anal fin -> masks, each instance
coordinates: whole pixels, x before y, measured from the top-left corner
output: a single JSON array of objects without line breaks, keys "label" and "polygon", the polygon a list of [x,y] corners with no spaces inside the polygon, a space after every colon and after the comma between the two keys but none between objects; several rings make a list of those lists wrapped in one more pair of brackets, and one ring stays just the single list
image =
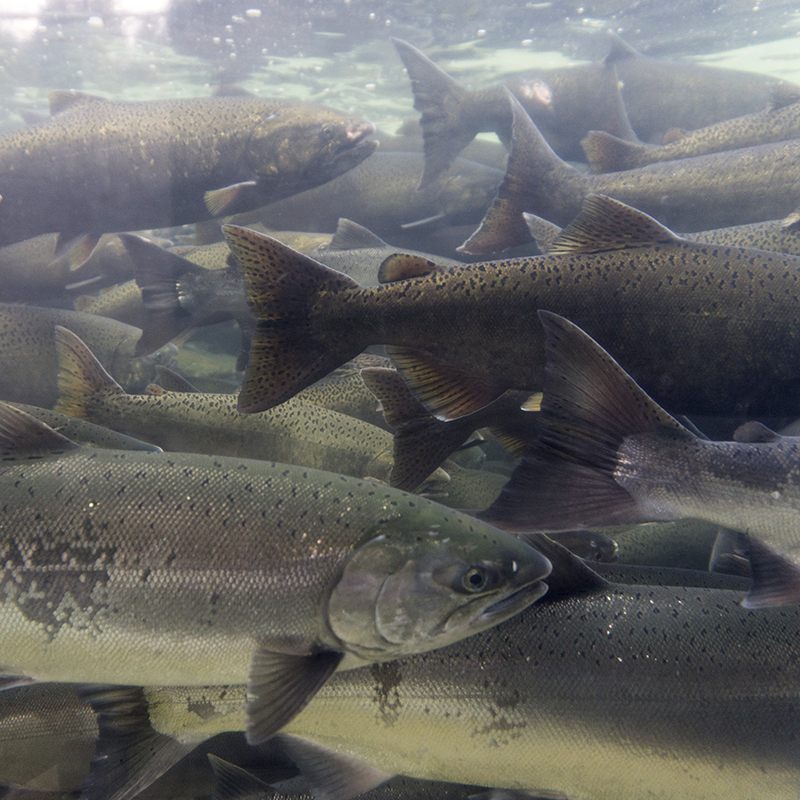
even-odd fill
[{"label": "anal fin", "polygon": [[327,651],[306,655],[278,653],[260,646],[256,652],[252,662],[247,695],[247,741],[252,745],[260,744],[273,736],[306,706],[314,695],[335,671],[344,656],[339,652]]},{"label": "anal fin", "polygon": [[400,347],[386,347],[387,351],[406,383],[431,414],[443,421],[453,420],[474,413],[498,398],[508,388],[473,376],[456,367],[441,361],[426,352]]}]

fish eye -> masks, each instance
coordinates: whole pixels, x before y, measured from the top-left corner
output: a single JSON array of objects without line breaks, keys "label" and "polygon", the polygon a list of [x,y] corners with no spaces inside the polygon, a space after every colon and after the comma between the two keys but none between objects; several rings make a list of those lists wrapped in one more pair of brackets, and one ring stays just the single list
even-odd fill
[{"label": "fish eye", "polygon": [[489,575],[487,570],[480,566],[472,566],[462,575],[462,585],[465,590],[469,592],[480,592],[485,590],[489,582]]},{"label": "fish eye", "polygon": [[324,124],[321,129],[321,135],[323,139],[330,140],[334,138],[335,132],[334,126],[330,124]]}]

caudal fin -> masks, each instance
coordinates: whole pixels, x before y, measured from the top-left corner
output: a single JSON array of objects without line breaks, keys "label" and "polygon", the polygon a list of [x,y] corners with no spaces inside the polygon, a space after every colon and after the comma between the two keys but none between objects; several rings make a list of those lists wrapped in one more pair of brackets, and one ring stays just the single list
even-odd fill
[{"label": "caudal fin", "polygon": [[659,151],[657,147],[640,142],[628,141],[603,131],[591,131],[580,142],[593,173],[606,173],[634,169],[645,165],[655,160],[650,154]]},{"label": "caudal fin", "polygon": [[124,390],[109,374],[84,342],[76,335],[64,327],[55,326],[55,340],[58,368],[58,399],[54,410],[73,417],[92,419],[93,409],[101,399],[110,395],[124,394]]},{"label": "caudal fin", "polygon": [[361,376],[368,389],[373,393],[380,403],[387,423],[394,431],[394,462],[390,474],[390,485],[408,491],[413,491],[423,483],[431,474],[438,467],[469,438],[474,429],[466,417],[444,423],[429,413],[425,407],[413,394],[397,371],[384,368],[368,368],[361,371]]},{"label": "caudal fin", "polygon": [[587,334],[564,318],[541,310],[539,315],[546,333],[546,363],[542,405],[538,416],[539,436],[494,504],[480,516],[503,527],[520,530],[569,530],[593,526],[640,522],[648,519],[635,500],[614,478],[619,465],[618,450],[624,439],[635,434],[667,430],[674,436],[695,438],[688,430],[656,404],[614,360]]},{"label": "caudal fin", "polygon": [[244,274],[248,301],[256,321],[247,366],[238,402],[239,411],[252,414],[276,406],[357,355],[368,342],[360,342],[351,319],[334,325],[330,316],[325,320],[319,320],[317,304],[328,306],[336,301],[337,294],[360,287],[351,278],[300,253],[269,236],[236,225],[224,225],[223,233]]},{"label": "caudal fin", "polygon": [[149,354],[192,328],[194,323],[191,314],[181,306],[179,286],[181,278],[191,274],[201,274],[203,270],[191,262],[152,243],[141,237],[131,234],[119,234],[121,239],[133,263],[135,279],[141,291],[146,314],[146,323],[136,349],[136,355]]},{"label": "caudal fin", "polygon": [[415,107],[421,114],[420,124],[422,132],[425,160],[424,169],[418,188],[422,189],[430,184],[448,168],[462,150],[482,128],[475,123],[477,116],[469,111],[471,107],[470,93],[442,70],[419,50],[403,40],[392,39],[411,81]]},{"label": "caudal fin", "polygon": [[553,197],[567,204],[567,216],[572,216],[579,205],[584,193],[584,182],[579,173],[559,158],[546,141],[518,100],[508,93],[512,116],[512,128],[511,145],[504,178],[497,192],[496,197],[478,228],[457,250],[474,255],[488,254],[531,242],[531,237],[522,212],[555,213],[564,218],[564,210],[553,205]]}]

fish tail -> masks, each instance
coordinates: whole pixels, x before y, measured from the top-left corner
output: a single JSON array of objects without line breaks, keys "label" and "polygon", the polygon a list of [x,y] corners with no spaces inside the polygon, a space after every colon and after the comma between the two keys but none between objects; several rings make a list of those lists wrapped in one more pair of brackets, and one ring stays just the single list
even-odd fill
[{"label": "fish tail", "polygon": [[223,233],[244,274],[248,302],[256,320],[251,342],[249,357],[238,402],[239,411],[253,413],[274,407],[329,373],[362,351],[368,342],[361,340],[358,328],[352,321],[340,322],[320,313],[321,309],[328,310],[336,303],[337,295],[347,290],[361,288],[351,278],[296,251],[273,238],[240,226],[224,225]]},{"label": "fish tail", "polygon": [[649,153],[656,148],[641,142],[627,141],[618,137],[602,131],[590,131],[580,143],[593,172],[598,173],[604,173],[620,171],[637,168],[650,163]]},{"label": "fish tail", "polygon": [[58,397],[55,410],[70,416],[87,419],[92,417],[94,408],[101,399],[110,395],[124,394],[124,390],[109,374],[84,342],[76,335],[67,329],[56,325],[55,332],[55,339],[58,368]]},{"label": "fish tail", "polygon": [[462,149],[467,146],[482,128],[475,122],[480,116],[471,112],[473,104],[471,93],[459,84],[419,50],[403,40],[393,39],[394,44],[410,78],[414,97],[414,106],[421,114],[420,124],[422,130],[425,161],[423,173],[418,188],[422,189],[430,184],[450,166]]},{"label": "fish tail", "polygon": [[443,423],[428,412],[424,406],[413,394],[397,371],[385,368],[364,368],[360,373],[367,387],[380,402],[387,423],[394,431],[393,463],[389,481],[392,486],[408,491],[415,490],[454,452],[467,440],[474,430],[467,417]]},{"label": "fish tail", "polygon": [[552,204],[548,199],[554,196],[565,197],[572,193],[575,207],[579,206],[583,194],[580,175],[554,152],[516,98],[508,92],[512,113],[512,128],[511,145],[504,177],[498,189],[496,197],[478,228],[457,250],[466,253],[476,255],[488,254],[531,242],[531,235],[522,214],[526,211],[535,212]]},{"label": "fish tail", "polygon": [[79,688],[79,693],[97,714],[98,738],[95,754],[81,796],[85,800],[130,800],[149,786],[194,748],[194,744],[181,743],[169,736],[156,732],[150,723],[148,702],[143,688],[118,686],[86,685]]},{"label": "fish tail", "polygon": [[[688,430],[656,404],[592,338],[564,318],[541,310],[539,315],[546,333],[546,366],[541,409],[537,416],[539,435],[497,499],[481,516],[505,528],[538,531],[579,529],[593,526],[641,522],[652,519],[615,477],[621,467],[619,451],[626,437],[636,434],[667,430],[676,437],[695,438]],[[634,465],[626,465],[626,470],[636,470]]]},{"label": "fish tail", "polygon": [[119,234],[120,238],[133,263],[135,280],[141,291],[146,317],[144,329],[136,347],[136,355],[150,354],[195,326],[192,315],[181,306],[180,281],[188,275],[202,274],[203,270],[188,260],[136,235],[130,234]]}]

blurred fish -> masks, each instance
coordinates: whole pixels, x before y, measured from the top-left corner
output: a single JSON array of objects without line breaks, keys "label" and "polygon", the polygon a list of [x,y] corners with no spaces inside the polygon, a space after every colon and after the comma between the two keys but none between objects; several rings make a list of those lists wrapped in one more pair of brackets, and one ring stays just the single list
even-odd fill
[{"label": "blurred fish", "polygon": [[701,439],[659,407],[595,341],[565,318],[541,310],[540,315],[546,334],[546,366],[540,417],[542,427],[538,443],[530,449],[496,502],[480,516],[520,530],[559,530],[617,523],[695,518],[747,533],[754,584],[745,601],[747,608],[800,603],[800,566],[797,557],[800,510],[800,439],[780,436],[760,426],[741,436],[747,441],[715,442]]},{"label": "blurred fish", "polygon": [[[714,229],[692,233],[680,233],[681,238],[691,241],[780,252],[796,255],[800,255],[800,221],[795,213],[783,219]],[[540,217],[526,212],[523,217],[531,235],[542,253],[548,253],[560,235],[562,228]]]},{"label": "blurred fish", "polygon": [[529,211],[560,224],[569,221],[578,211],[583,200],[591,193],[602,193],[631,204],[653,215],[666,224],[688,231],[711,226],[727,226],[782,217],[797,208],[800,177],[800,139],[769,144],[649,165],[638,169],[599,175],[584,175],[558,158],[517,102],[511,97],[513,109],[513,135],[506,175],[495,199],[477,230],[459,249],[474,254],[495,252],[529,241],[529,234],[521,213]]},{"label": "blurred fish", "polygon": [[797,86],[755,73],[716,68],[691,62],[649,58],[642,55],[614,35],[608,56],[602,63],[568,66],[510,79],[503,85],[468,91],[410,44],[399,40],[393,40],[410,77],[417,110],[421,111],[426,158],[424,182],[433,178],[480,131],[494,131],[507,140],[510,134],[510,119],[503,95],[509,90],[540,129],[551,146],[563,158],[582,160],[581,140],[590,130],[604,131],[625,138],[639,137],[645,141],[654,141],[667,130],[677,128],[694,129],[767,108],[774,92],[792,92]]},{"label": "blurred fish", "polygon": [[421,498],[340,475],[273,463],[179,453],[141,453],[80,447],[24,412],[4,404],[0,409],[0,436],[3,452],[0,485],[7,530],[0,543],[0,582],[8,589],[0,604],[1,672],[7,675],[73,682],[160,685],[248,683],[248,738],[254,743],[267,739],[293,717],[340,665],[346,668],[446,644],[501,622],[542,596],[550,564],[538,551],[500,531]]},{"label": "blurred fish", "polygon": [[[167,391],[152,385],[148,395],[127,394],[80,339],[64,328],[56,328],[59,397],[55,408],[61,413],[100,424],[129,435],[141,437],[169,451],[259,459],[323,469],[357,477],[372,477],[386,481],[392,466],[392,436],[385,430],[297,397],[276,409],[256,415],[242,415],[236,409],[236,395]],[[435,471],[435,466],[411,489],[415,489]],[[447,477],[440,470],[433,478],[433,484]]]},{"label": "blurred fish", "polygon": [[792,87],[791,91],[773,97],[773,102],[769,108],[755,113],[716,123],[710,126],[690,131],[674,131],[668,134],[669,139],[662,146],[626,141],[607,133],[591,130],[582,143],[588,161],[594,172],[601,173],[634,169],[648,164],[685,158],[798,138],[800,134],[800,88]]},{"label": "blurred fish", "polygon": [[428,220],[452,224],[475,221],[481,217],[502,179],[502,171],[463,159],[456,160],[448,172],[421,191],[416,190],[424,159],[420,153],[379,153],[325,186],[304,192],[293,198],[274,203],[235,222],[248,224],[257,218],[269,228],[326,231],[334,230],[340,217],[346,217],[381,235],[391,235],[403,230],[402,226]]},{"label": "blurred fish", "polygon": [[[92,314],[116,320],[143,329],[147,326],[148,320],[142,299],[142,293],[135,280],[129,280],[103,290],[95,295],[79,295],[73,302],[74,309],[82,313]],[[167,342],[162,342],[157,346],[161,346]]]},{"label": "blurred fish", "polygon": [[488,405],[509,389],[539,391],[544,369],[544,335],[533,312],[542,307],[570,316],[625,360],[638,380],[678,414],[740,412],[752,416],[800,408],[800,357],[795,348],[800,260],[794,256],[685,242],[648,216],[614,200],[597,196],[588,199],[580,216],[563,233],[557,252],[536,258],[479,263],[432,273],[427,261],[406,270],[404,279],[372,288],[360,288],[352,280],[257,233],[230,225],[225,234],[245,272],[251,304],[258,321],[251,358],[239,398],[239,410],[251,412],[273,407],[373,343],[391,345],[390,354],[407,383],[432,414],[443,420],[461,418]]},{"label": "blurred fish", "polygon": [[61,325],[79,335],[106,364],[110,373],[124,385],[138,385],[143,378],[145,384],[153,379],[152,366],[134,357],[134,350],[141,333],[140,329],[116,321],[74,311],[6,304],[0,304],[0,399],[46,407],[52,406],[57,397],[56,374],[57,369],[54,336],[55,325]]},{"label": "blurred fish", "polygon": [[75,92],[54,92],[51,96],[52,119],[0,138],[0,191],[3,197],[0,212],[0,243],[7,244],[47,232],[58,232],[62,243],[86,234],[179,225],[256,207],[322,183],[355,166],[374,151],[376,143],[367,139],[375,127],[324,107],[295,102],[244,97],[222,97],[129,102],[115,102]]}]

